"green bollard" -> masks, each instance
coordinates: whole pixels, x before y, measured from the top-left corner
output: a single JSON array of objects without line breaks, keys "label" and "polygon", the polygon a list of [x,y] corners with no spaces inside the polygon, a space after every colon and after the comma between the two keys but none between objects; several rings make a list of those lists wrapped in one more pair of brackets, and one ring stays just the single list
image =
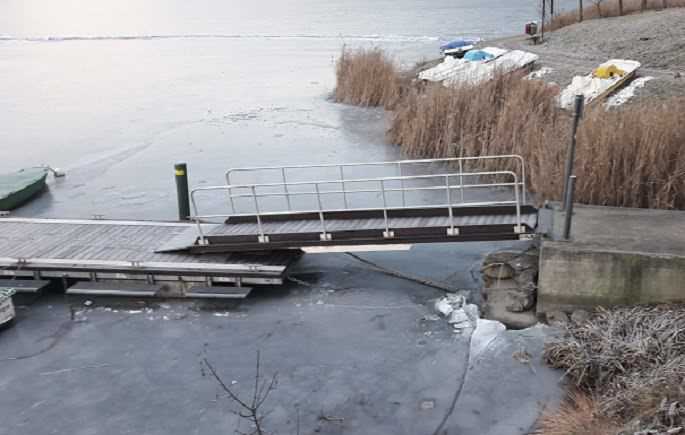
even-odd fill
[{"label": "green bollard", "polygon": [[174,165],[177,191],[178,210],[179,216],[179,220],[189,220],[190,216],[190,206],[188,182],[187,167],[186,163],[179,163]]}]

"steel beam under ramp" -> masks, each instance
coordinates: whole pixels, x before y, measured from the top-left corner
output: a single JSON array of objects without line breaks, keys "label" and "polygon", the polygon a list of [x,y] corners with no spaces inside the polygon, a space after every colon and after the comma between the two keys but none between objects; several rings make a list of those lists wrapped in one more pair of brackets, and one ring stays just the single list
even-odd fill
[{"label": "steel beam under ramp", "polygon": [[[534,238],[537,226],[537,209],[526,203],[525,165],[521,156],[509,155],[354,164],[315,165],[230,169],[226,175],[227,185],[197,188],[192,191],[193,216],[197,229],[196,242],[187,248],[191,253],[203,254],[246,251],[262,251],[319,247],[511,240]],[[204,209],[230,208],[225,213],[201,214],[198,208],[201,201]],[[249,180],[235,183],[236,175]]]}]

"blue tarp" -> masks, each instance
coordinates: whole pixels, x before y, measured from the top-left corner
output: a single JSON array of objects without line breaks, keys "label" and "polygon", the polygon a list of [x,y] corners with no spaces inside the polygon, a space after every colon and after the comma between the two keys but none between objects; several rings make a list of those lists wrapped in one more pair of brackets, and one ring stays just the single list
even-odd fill
[{"label": "blue tarp", "polygon": [[472,51],[468,51],[464,56],[464,59],[470,61],[482,61],[492,59],[495,57],[491,54],[481,50],[470,50]]}]

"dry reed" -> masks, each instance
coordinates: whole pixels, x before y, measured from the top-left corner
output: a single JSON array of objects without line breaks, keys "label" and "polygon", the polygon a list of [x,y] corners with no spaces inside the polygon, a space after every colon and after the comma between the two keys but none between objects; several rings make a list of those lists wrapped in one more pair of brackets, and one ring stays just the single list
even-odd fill
[{"label": "dry reed", "polygon": [[[587,6],[583,7],[583,20],[620,16],[619,0],[604,0],[600,1],[594,0],[592,1],[586,1]],[[579,17],[578,10],[571,10],[555,15],[545,26],[545,30],[556,30],[579,22]],[[664,8],[681,7],[685,7],[685,0],[647,0],[645,10],[660,10]],[[642,0],[623,0],[623,15],[634,13],[642,11]]]},{"label": "dry reed", "polygon": [[391,110],[401,97],[403,87],[405,82],[394,62],[384,51],[378,48],[362,48],[350,50],[344,47],[336,65],[336,88],[334,94],[334,98],[336,102],[367,107],[381,106]]},{"label": "dry reed", "polygon": [[620,426],[610,419],[601,415],[598,411],[597,403],[588,395],[579,391],[572,391],[558,409],[551,411],[546,411],[539,420],[537,430],[532,434],[537,435],[614,435],[618,434],[620,430]]}]

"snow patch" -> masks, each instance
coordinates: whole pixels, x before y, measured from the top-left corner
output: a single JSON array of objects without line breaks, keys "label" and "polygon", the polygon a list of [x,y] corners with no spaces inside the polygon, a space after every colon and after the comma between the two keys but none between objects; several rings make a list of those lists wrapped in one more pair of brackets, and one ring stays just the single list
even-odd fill
[{"label": "snow patch", "polygon": [[526,76],[526,79],[530,80],[539,79],[553,72],[553,69],[549,67],[543,67],[539,69],[532,72]]},{"label": "snow patch", "polygon": [[654,79],[654,77],[649,76],[645,77],[641,77],[634,80],[631,84],[612,96],[608,99],[605,105],[607,108],[619,106],[625,103],[629,100],[635,95],[635,91],[640,88],[643,88],[647,82]]},{"label": "snow patch", "polygon": [[506,330],[505,325],[498,321],[483,319],[478,319],[476,323],[476,328],[471,337],[470,352],[470,359],[476,358],[480,354],[487,349],[500,333]]}]

